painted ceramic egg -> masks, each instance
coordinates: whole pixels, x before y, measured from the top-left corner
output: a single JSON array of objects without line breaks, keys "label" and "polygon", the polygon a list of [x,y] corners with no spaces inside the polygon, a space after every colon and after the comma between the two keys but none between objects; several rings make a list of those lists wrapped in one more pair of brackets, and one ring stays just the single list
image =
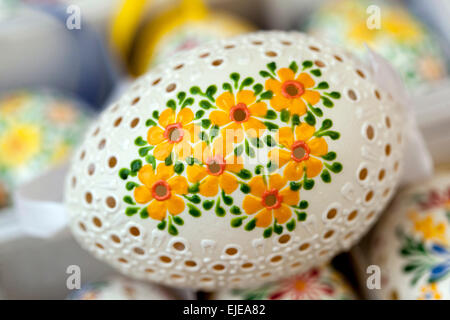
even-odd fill
[{"label": "painted ceramic egg", "polygon": [[176,299],[169,292],[167,289],[154,285],[145,284],[119,277],[114,277],[114,278],[104,281],[88,283],[79,290],[73,292],[66,298],[69,300],[165,300]]},{"label": "painted ceramic egg", "polygon": [[421,22],[404,8],[386,1],[352,0],[343,0],[328,2],[312,16],[308,29],[312,35],[322,37],[344,46],[358,54],[362,55],[366,52],[365,44],[375,50],[392,63],[401,74],[408,87],[417,91],[417,85],[433,82],[444,78],[446,74],[446,65],[444,56],[436,39]]},{"label": "painted ceramic egg", "polygon": [[313,268],[305,272],[286,279],[266,284],[256,289],[236,289],[229,291],[223,291],[214,295],[212,299],[223,300],[352,300],[356,299],[356,294],[345,278],[330,265],[326,265]]},{"label": "painted ceramic egg", "polygon": [[72,149],[80,141],[88,123],[88,115],[81,110],[81,104],[49,92],[43,91],[17,91],[11,93],[7,93],[0,96],[0,207],[9,204],[9,193],[15,187],[40,174],[44,171],[66,160]]},{"label": "painted ceramic egg", "polygon": [[148,22],[143,28],[135,41],[136,45],[131,54],[131,68],[136,75],[140,75],[179,51],[188,50],[212,40],[225,38],[252,31],[253,27],[248,23],[232,15],[221,12],[210,11],[204,6],[203,1],[193,0],[183,0],[181,5],[161,14]]},{"label": "painted ceramic egg", "polygon": [[383,299],[450,299],[450,171],[440,172],[432,179],[410,187],[400,193],[373,233],[369,247],[368,262],[379,266],[381,270],[381,290],[376,290],[376,297]]},{"label": "painted ceramic egg", "polygon": [[128,275],[176,286],[209,290],[227,287],[246,287],[303,272],[328,260],[357,241],[382,210],[397,186],[402,166],[403,109],[393,101],[391,96],[372,81],[372,71],[343,51],[300,33],[262,32],[213,42],[178,55],[142,77],[115,103],[104,112],[73,160],[66,187],[66,202],[72,231],[82,246]]}]

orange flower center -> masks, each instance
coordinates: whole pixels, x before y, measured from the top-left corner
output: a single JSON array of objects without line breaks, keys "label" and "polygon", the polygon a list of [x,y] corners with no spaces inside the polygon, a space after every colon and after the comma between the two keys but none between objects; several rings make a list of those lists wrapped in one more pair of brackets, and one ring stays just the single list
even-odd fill
[{"label": "orange flower center", "polygon": [[306,288],[307,287],[307,283],[301,280],[297,280],[299,281],[296,281],[294,286],[296,291],[303,292]]},{"label": "orange flower center", "polygon": [[291,80],[287,81],[285,81],[282,86],[282,90],[281,91],[284,96],[289,99],[297,98],[303,95],[305,91],[303,84],[297,81]]},{"label": "orange flower center", "polygon": [[262,205],[268,209],[276,209],[280,207],[282,203],[283,198],[282,196],[278,194],[278,190],[277,189],[273,189],[271,190],[267,190],[263,193],[262,198]]},{"label": "orange flower center", "polygon": [[291,157],[294,161],[299,162],[301,162],[309,159],[310,152],[310,148],[308,146],[304,141],[298,140],[299,141],[295,141],[291,148],[292,152],[291,153]]},{"label": "orange flower center", "polygon": [[230,119],[238,123],[246,122],[249,118],[250,116],[250,112],[246,104],[243,103],[239,103],[230,109]]},{"label": "orange flower center", "polygon": [[160,201],[167,200],[171,195],[171,189],[168,183],[164,180],[160,180],[156,182],[155,182],[152,187],[152,195],[156,200]]},{"label": "orange flower center", "polygon": [[164,133],[164,137],[170,142],[168,143],[176,143],[180,142],[183,138],[184,134],[184,130],[182,128],[182,124],[180,123],[175,123],[168,125],[165,129]]},{"label": "orange flower center", "polygon": [[218,156],[208,158],[206,161],[206,169],[208,173],[208,174],[212,175],[217,176],[221,175],[224,171],[226,166],[226,162],[222,156],[216,155]]}]

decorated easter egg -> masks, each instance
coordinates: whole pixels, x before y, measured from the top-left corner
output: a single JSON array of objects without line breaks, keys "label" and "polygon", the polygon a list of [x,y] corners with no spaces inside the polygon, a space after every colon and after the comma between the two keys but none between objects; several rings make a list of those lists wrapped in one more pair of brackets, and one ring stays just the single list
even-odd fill
[{"label": "decorated easter egg", "polygon": [[148,69],[165,60],[177,52],[190,49],[214,39],[221,39],[252,31],[253,27],[243,20],[232,15],[222,12],[210,11],[202,0],[177,0],[169,7],[147,20],[135,35],[133,48],[125,49],[131,44],[129,39],[132,35],[125,35],[123,29],[134,21],[130,16],[132,10],[137,10],[136,5],[126,1],[123,5],[114,23],[112,31],[112,39],[114,46],[123,52],[129,52],[130,71],[137,76],[145,73]]},{"label": "decorated easter egg", "polygon": [[236,289],[229,291],[222,291],[213,295],[213,299],[222,300],[352,300],[356,299],[356,295],[354,291],[342,274],[329,265],[324,265],[320,267],[315,267],[303,273],[295,275],[289,278],[270,283],[265,284],[258,288],[254,289]]},{"label": "decorated easter egg", "polygon": [[424,85],[444,78],[446,74],[446,64],[444,56],[435,37],[430,32],[419,20],[399,5],[388,1],[350,0],[330,1],[322,7],[311,17],[308,29],[312,35],[325,38],[337,44],[342,45],[362,56],[366,51],[366,44],[390,61],[396,68],[402,76],[407,86],[417,92],[417,85]]},{"label": "decorated easter egg", "polygon": [[80,104],[68,99],[46,91],[17,91],[4,94],[0,97],[0,206],[6,206],[10,201],[10,192],[19,185],[26,182],[66,159],[76,144],[80,141],[89,119],[87,113],[82,110]]},{"label": "decorated easter egg", "polygon": [[65,196],[72,231],[82,246],[128,275],[176,286],[209,289],[255,285],[305,271],[328,260],[339,252],[350,247],[368,228],[389,200],[397,185],[402,166],[403,108],[373,81],[373,72],[343,51],[300,33],[261,32],[214,42],[177,55],[142,77],[115,103],[104,112],[75,156],[67,180]]},{"label": "decorated easter egg", "polygon": [[374,232],[369,243],[367,253],[368,263],[378,265],[381,271],[381,290],[376,290],[376,297],[383,299],[450,299],[450,175],[449,171],[438,172],[434,178],[403,190],[383,217]]},{"label": "decorated easter egg", "polygon": [[174,298],[168,291],[168,290],[155,285],[151,285],[118,277],[114,277],[105,281],[94,282],[84,285],[81,289],[73,291],[67,298],[69,300],[169,300]]}]

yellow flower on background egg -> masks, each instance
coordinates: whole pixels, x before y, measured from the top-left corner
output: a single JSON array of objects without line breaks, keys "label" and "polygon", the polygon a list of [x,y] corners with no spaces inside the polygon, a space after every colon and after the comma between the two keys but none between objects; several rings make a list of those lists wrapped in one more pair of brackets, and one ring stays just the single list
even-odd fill
[{"label": "yellow flower on background egg", "polygon": [[41,150],[42,146],[42,140],[40,128],[33,125],[22,124],[18,125],[14,125],[0,137],[0,164],[10,168],[21,166],[27,162]]}]

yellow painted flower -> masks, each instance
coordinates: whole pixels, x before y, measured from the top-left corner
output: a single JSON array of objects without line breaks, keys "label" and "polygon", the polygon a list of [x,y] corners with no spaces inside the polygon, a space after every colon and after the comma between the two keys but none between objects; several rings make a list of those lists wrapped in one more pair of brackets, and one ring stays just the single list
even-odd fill
[{"label": "yellow painted flower", "polygon": [[188,193],[188,184],[186,178],[181,176],[174,176],[174,171],[173,166],[167,166],[163,163],[159,163],[155,172],[152,165],[146,165],[141,168],[138,173],[138,177],[143,186],[136,187],[134,191],[134,197],[136,202],[140,204],[148,204],[147,211],[150,217],[156,220],[162,221],[166,217],[167,211],[172,215],[177,215],[184,211],[185,205],[183,198],[178,195],[183,195]]},{"label": "yellow painted flower", "polygon": [[243,162],[241,158],[234,155],[234,154],[225,159],[224,156],[224,143],[222,143],[223,137],[219,137],[214,140],[212,147],[206,145],[206,143],[202,142],[196,145],[194,149],[194,154],[196,158],[200,160],[202,164],[194,164],[186,167],[189,182],[195,183],[199,182],[199,193],[206,197],[216,196],[219,191],[219,187],[227,194],[234,192],[238,187],[239,185],[235,174],[239,172],[243,167]]},{"label": "yellow painted flower", "polygon": [[441,294],[438,290],[437,285],[436,283],[432,283],[421,287],[421,294],[418,299],[421,300],[438,300],[442,299],[442,295]]},{"label": "yellow painted flower", "polygon": [[431,240],[436,241],[444,245],[448,243],[446,235],[446,224],[442,222],[438,223],[435,223],[431,215],[427,215],[423,218],[416,212],[411,212],[409,215],[414,225],[414,230],[422,234],[424,240]]},{"label": "yellow painted flower", "polygon": [[289,110],[291,114],[304,115],[307,111],[307,106],[304,101],[312,105],[317,104],[320,100],[320,95],[317,91],[309,90],[307,89],[314,87],[315,82],[308,73],[302,72],[296,77],[294,72],[289,68],[280,68],[277,73],[279,79],[270,79],[266,80],[265,85],[266,90],[270,90],[274,94],[270,102],[273,108],[278,111],[285,109]]},{"label": "yellow painted flower", "polygon": [[11,94],[5,98],[3,98],[3,100],[1,104],[0,105],[0,114],[5,115],[9,115],[20,110],[21,106],[25,105],[25,101],[29,98],[29,95],[25,92],[17,92],[12,94]]},{"label": "yellow painted flower", "polygon": [[253,137],[260,137],[264,132],[267,126],[255,117],[262,117],[266,115],[267,111],[267,105],[263,102],[257,102],[253,91],[249,90],[243,90],[238,92],[235,96],[228,91],[221,94],[216,100],[216,104],[219,109],[211,112],[209,118],[213,124],[222,127],[221,132],[222,136],[232,137],[236,143],[240,143],[244,139],[244,132]]},{"label": "yellow painted flower", "polygon": [[292,191],[287,183],[287,179],[278,174],[269,175],[266,180],[261,176],[256,176],[251,179],[249,183],[250,189],[250,194],[245,197],[242,204],[244,211],[249,215],[256,214],[256,227],[267,228],[272,222],[273,218],[276,218],[277,223],[282,224],[288,221],[292,215],[292,209],[288,206],[297,205],[300,198],[299,191]]},{"label": "yellow painted flower", "polygon": [[22,165],[29,161],[41,150],[42,142],[41,132],[38,126],[22,124],[20,125],[15,125],[0,138],[0,163],[8,167],[17,167]]},{"label": "yellow painted flower", "polygon": [[158,122],[159,126],[154,126],[148,130],[147,140],[150,145],[156,146],[153,152],[153,154],[157,160],[165,160],[171,153],[174,149],[176,155],[181,159],[184,159],[192,154],[192,148],[190,144],[198,140],[198,127],[192,123],[194,116],[193,112],[188,108],[184,108],[177,114],[172,109],[168,108],[161,113]]},{"label": "yellow painted flower", "polygon": [[295,137],[290,127],[281,127],[275,137],[278,143],[282,145],[285,149],[274,149],[269,152],[268,157],[273,161],[281,168],[286,165],[283,175],[290,180],[300,180],[303,176],[305,170],[308,178],[312,178],[318,175],[321,171],[323,167],[322,161],[317,158],[327,154],[328,150],[328,146],[326,140],[322,137],[317,138],[313,136],[315,132],[315,128],[303,122],[295,128]]}]

